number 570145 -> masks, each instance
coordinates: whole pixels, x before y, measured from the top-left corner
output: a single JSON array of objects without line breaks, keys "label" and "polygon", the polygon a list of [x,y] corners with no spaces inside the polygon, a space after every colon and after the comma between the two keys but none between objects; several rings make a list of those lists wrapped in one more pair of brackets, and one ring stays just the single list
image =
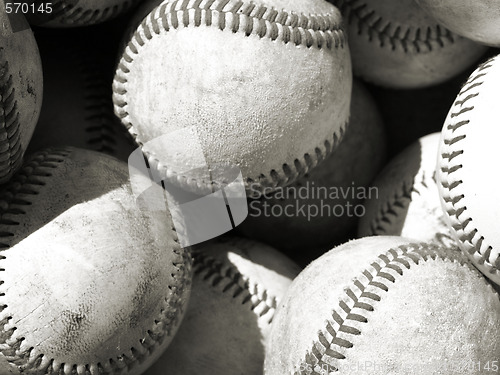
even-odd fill
[{"label": "number 570145", "polygon": [[36,3],[14,2],[5,2],[5,10],[7,14],[12,14],[12,13],[16,14],[20,13],[25,14],[48,13],[52,13],[52,3],[48,2],[46,3],[42,3],[34,4]]}]

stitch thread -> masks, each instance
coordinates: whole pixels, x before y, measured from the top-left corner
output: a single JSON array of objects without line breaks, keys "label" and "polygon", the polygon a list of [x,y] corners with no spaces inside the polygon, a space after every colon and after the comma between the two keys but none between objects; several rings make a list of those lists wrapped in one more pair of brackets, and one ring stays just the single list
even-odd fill
[{"label": "stitch thread", "polygon": [[17,104],[15,89],[13,86],[13,78],[9,71],[9,63],[0,51],[0,119],[0,151],[1,155],[0,160],[0,182],[6,182],[13,172],[18,169],[22,162],[22,155],[20,131],[19,114]]},{"label": "stitch thread", "polygon": [[96,74],[99,68],[99,64],[87,55],[81,56],[79,60],[74,60],[80,62],[79,66],[83,81],[84,99],[85,103],[84,108],[87,114],[84,119],[91,124],[97,122],[99,123],[94,125],[89,125],[85,128],[85,132],[89,135],[87,142],[94,147],[98,151],[115,154],[117,145],[116,138],[116,130],[112,125],[115,118],[110,110],[111,103],[109,101],[110,96],[104,79]]},{"label": "stitch thread", "polygon": [[77,6],[80,0],[60,0],[53,2],[53,10],[48,22],[55,21],[63,25],[83,25],[100,23],[115,17],[130,8],[134,4],[140,0],[128,0],[116,5],[98,9],[88,9]]},{"label": "stitch thread", "polygon": [[395,220],[399,216],[398,209],[405,209],[407,206],[407,202],[411,202],[413,193],[420,194],[419,190],[414,185],[419,183],[413,179],[409,185],[404,180],[398,191],[396,190],[392,199],[384,203],[384,205],[380,208],[375,217],[370,223],[370,235],[381,234],[386,234],[386,224],[390,226],[393,222],[392,216]]},{"label": "stitch thread", "polygon": [[[303,45],[308,48],[329,49],[345,48],[346,38],[343,30],[332,15],[305,15],[279,11],[273,8],[241,1],[219,0],[181,0],[161,4],[146,17],[133,34],[124,50],[115,75],[115,81],[121,84],[127,83],[128,66],[134,61],[134,57],[145,44],[156,35],[183,27],[206,25],[234,32],[243,32],[246,36],[253,35],[288,44]],[[294,159],[293,164],[283,163],[281,171],[271,170],[268,175],[262,174],[254,178],[246,177],[246,184],[257,182],[263,187],[285,185],[306,173],[310,169],[326,158],[342,139],[347,124],[343,124],[338,132],[333,132],[333,145],[326,139],[322,145],[324,150],[317,146],[314,155],[304,154],[302,160]],[[151,152],[144,152],[150,166],[164,173],[167,178],[173,178],[181,185],[186,185],[195,189],[202,189],[208,186],[223,187],[224,183],[189,178],[169,169]],[[115,112],[122,121],[138,145],[142,147],[143,143],[130,120],[127,110],[126,89],[113,85]]]},{"label": "stitch thread", "polygon": [[[56,168],[58,163],[60,163],[70,154],[62,150],[54,149],[51,153],[47,152],[42,152],[38,153],[14,175],[10,182],[0,192],[0,225],[9,226],[19,225],[17,216],[26,214],[25,209],[32,203],[25,198],[20,198],[19,195],[28,195],[33,197],[37,195],[39,189],[45,185],[44,178],[52,175],[48,170],[52,168]],[[0,251],[11,247],[9,240],[15,234],[3,227],[0,236]]]},{"label": "stitch thread", "polygon": [[85,132],[88,136],[87,143],[95,150],[116,156],[118,146],[117,141],[117,137],[122,136],[126,136],[128,141],[130,135],[125,131],[121,134],[121,125],[113,112],[112,95],[112,91],[109,83],[102,74],[99,74],[103,68],[101,63],[97,60],[96,56],[89,54],[82,54],[80,50],[72,48],[67,52],[71,54],[79,69],[82,77],[83,85],[84,110],[86,113],[84,120],[89,124],[84,128]]},{"label": "stitch thread", "polygon": [[460,147],[460,142],[466,138],[466,130],[471,121],[467,117],[468,112],[474,110],[474,101],[480,94],[480,88],[484,81],[483,79],[487,74],[488,69],[492,67],[492,62],[495,58],[490,58],[479,66],[464,85],[452,107],[445,131],[443,141],[441,155],[442,162],[440,168],[441,175],[440,183],[444,193],[442,199],[444,203],[454,231],[465,248],[465,250],[478,264],[483,266],[491,274],[500,272],[500,257],[496,256],[496,259],[491,259],[492,248],[478,230],[469,225],[473,220],[467,213],[467,208],[464,202],[465,194],[455,195],[452,191],[460,186],[463,182],[456,173],[462,169],[462,164],[457,163],[455,158],[465,152]]},{"label": "stitch thread", "polygon": [[[364,315],[363,311],[369,312],[374,310],[377,303],[381,301],[382,295],[390,290],[390,285],[398,281],[399,277],[412,267],[417,266],[422,262],[432,261],[437,259],[454,261],[470,269],[483,279],[486,286],[494,292],[491,286],[466,259],[460,252],[447,248],[434,245],[414,243],[393,248],[382,254],[371,264],[371,268],[365,269],[362,273],[362,277],[354,280],[350,286],[345,289],[346,302],[341,301],[337,308],[333,309],[324,329],[318,333],[318,339],[314,343],[309,353],[306,354],[304,362],[312,368],[315,375],[323,374],[325,366],[337,372],[340,361],[347,358],[349,351],[354,345],[352,341],[354,336],[360,336],[363,332],[349,324],[355,322],[368,323],[368,318]],[[301,375],[298,371],[294,375]]]},{"label": "stitch thread", "polygon": [[[172,334],[171,329],[179,324],[179,316],[182,311],[182,302],[180,297],[183,293],[183,288],[188,287],[191,282],[189,277],[193,261],[187,251],[182,251],[175,228],[171,229],[177,247],[173,249],[178,259],[171,264],[175,267],[176,279],[180,281],[178,286],[168,286],[172,296],[163,298],[160,314],[154,321],[148,331],[144,333],[144,337],[138,340],[135,346],[116,358],[110,358],[104,362],[84,364],[75,364],[59,363],[53,358],[48,358],[44,353],[34,356],[34,347],[22,348],[23,338],[13,339],[15,327],[8,331],[3,330],[12,316],[4,318],[0,323],[0,351],[7,361],[18,367],[21,372],[35,371],[39,375],[60,374],[74,375],[105,374],[115,374],[125,368],[130,369],[138,363],[142,363],[161,342]],[[0,192],[0,223],[2,227],[0,235],[0,252],[10,247],[10,240],[14,235],[14,228],[3,228],[4,226],[11,227],[19,225],[21,217],[27,214],[26,209],[32,204],[27,197],[19,198],[19,195],[30,195],[33,199],[46,184],[46,180],[52,177],[51,169],[55,169],[71,155],[71,150],[64,148],[54,148],[47,151],[38,152],[33,157],[13,178],[11,183]],[[2,305],[0,311],[3,311],[8,305]],[[2,254],[0,261],[7,258]]]},{"label": "stitch thread", "polygon": [[[74,98],[77,102],[77,107],[81,111],[79,128],[74,130],[78,133],[73,135],[84,141],[83,147],[118,157],[120,150],[120,136],[127,144],[134,148],[130,134],[123,128],[113,112],[111,83],[112,79],[110,75],[112,71],[105,60],[98,57],[95,51],[89,51],[87,43],[68,44],[60,43],[68,40],[60,38],[58,41],[50,42],[42,50],[48,49],[45,52],[49,58],[49,64],[51,54],[57,55],[62,54],[68,58],[64,59],[74,77],[81,83],[81,89]],[[50,104],[54,107],[60,103],[53,103],[49,103],[49,110],[57,110],[57,108],[50,108]],[[76,137],[71,143],[81,147]],[[58,63],[56,67],[62,65]]]},{"label": "stitch thread", "polygon": [[367,34],[370,41],[378,41],[381,48],[388,44],[392,50],[400,49],[405,53],[419,53],[432,51],[435,47],[442,48],[455,42],[456,35],[447,29],[437,24],[432,26],[412,28],[406,25],[393,24],[392,20],[384,20],[382,16],[378,15],[375,10],[369,9],[367,4],[362,0],[328,0],[338,7],[349,24],[357,25],[358,34]]},{"label": "stitch thread", "polygon": [[[430,177],[424,173],[419,180],[414,178],[409,182],[403,180],[401,185],[395,191],[392,197],[389,198],[379,209],[375,217],[370,222],[368,235],[382,235],[387,234],[387,229],[391,227],[400,214],[400,210],[406,210],[413,199],[413,194],[421,195],[421,190],[426,190],[430,187],[428,186],[436,183],[434,174]],[[451,237],[443,233],[437,233],[434,239],[444,246],[448,246],[449,241],[454,241]]]},{"label": "stitch thread", "polygon": [[193,255],[193,273],[211,286],[218,289],[222,293],[227,293],[232,294],[232,298],[237,300],[243,305],[251,304],[248,307],[260,318],[268,315],[268,324],[271,324],[278,302],[275,296],[268,294],[267,289],[260,293],[258,290],[258,285],[252,283],[236,269],[233,265],[225,263],[200,251]]}]

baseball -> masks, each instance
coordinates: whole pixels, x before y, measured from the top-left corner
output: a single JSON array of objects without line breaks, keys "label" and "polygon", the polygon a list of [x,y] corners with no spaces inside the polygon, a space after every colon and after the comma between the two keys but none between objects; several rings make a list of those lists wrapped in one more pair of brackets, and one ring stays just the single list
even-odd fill
[{"label": "baseball", "polygon": [[299,271],[298,266],[286,257],[271,247],[255,241],[234,237],[228,237],[211,241],[193,248],[194,260],[193,266],[194,274],[190,301],[183,323],[167,350],[144,375],[195,375],[202,374],[207,375],[262,374],[265,348],[276,306]]},{"label": "baseball", "polygon": [[497,137],[500,133],[496,126],[496,122],[500,77],[500,56],[497,55],[483,63],[473,72],[461,90],[451,108],[443,126],[439,148],[437,181],[441,200],[452,235],[456,238],[461,248],[478,268],[495,283],[500,284],[500,238],[496,224],[500,218],[500,205],[496,199],[498,178],[495,166],[499,159]]},{"label": "baseball", "polygon": [[237,229],[247,237],[261,240],[283,251],[299,253],[307,249],[308,257],[313,250],[321,253],[353,235],[359,218],[365,214],[362,202],[370,193],[368,187],[386,161],[386,143],[384,126],[374,100],[362,82],[355,80],[353,84],[350,123],[342,141],[335,152],[326,159],[326,161],[291,185],[269,194],[252,191],[261,199],[249,201],[249,216]]},{"label": "baseball", "polygon": [[77,27],[98,24],[115,18],[131,8],[139,2],[139,0],[53,0],[49,2],[45,2],[38,0],[29,0],[24,3],[29,5],[26,16],[31,25],[55,28],[60,28]]},{"label": "baseball", "polygon": [[498,130],[500,88],[500,20],[494,0],[463,1],[423,0],[0,0],[0,349],[0,375],[441,375],[500,374],[500,207],[495,198],[499,181]]},{"label": "baseball", "polygon": [[5,8],[0,6],[0,103],[1,107],[0,116],[0,184],[8,181],[22,163],[22,159],[32,135],[40,113],[43,93],[43,80],[41,60],[36,42],[32,31],[22,14],[7,14]]},{"label": "baseball", "polygon": [[296,277],[276,310],[266,353],[265,375],[306,374],[368,374],[375,375],[400,374],[484,374],[486,363],[497,361],[500,348],[497,332],[500,326],[500,296],[459,250],[423,243],[416,243],[403,237],[375,236],[348,242],[330,251],[314,261]]},{"label": "baseball", "polygon": [[222,186],[230,182],[225,174],[228,169],[239,168],[247,186],[252,183],[272,187],[291,183],[322,161],[339,143],[348,119],[352,81],[350,56],[338,9],[322,0],[298,0],[291,3],[273,0],[266,4],[236,1],[164,1],[148,15],[132,34],[118,64],[113,85],[115,112],[142,148],[150,164],[165,179],[188,190],[201,193],[212,192],[212,186]]},{"label": "baseball", "polygon": [[458,34],[475,41],[486,45],[500,47],[500,30],[499,26],[500,18],[500,3],[496,0],[481,0],[467,1],[445,0],[415,0],[426,12],[447,28]]},{"label": "baseball", "polygon": [[190,252],[179,246],[168,212],[139,210],[129,182],[127,164],[104,154],[67,147],[48,149],[33,155],[0,193],[1,221],[0,225],[1,253],[0,320],[2,324],[0,366],[2,374],[59,374],[63,375],[106,374],[141,374],[164,350],[177,330],[184,313],[189,295],[192,275]]},{"label": "baseball", "polygon": [[72,30],[63,34],[56,34],[39,29],[37,39],[43,66],[44,78],[44,98],[38,122],[28,149],[28,153],[48,147],[72,146],[106,153],[127,162],[130,153],[137,148],[130,136],[113,113],[112,93],[111,86],[114,70],[113,61],[116,49],[107,36],[101,36],[102,44],[97,45],[89,40],[89,31]]},{"label": "baseball", "polygon": [[456,246],[446,222],[439,198],[437,184],[435,179],[436,163],[440,137],[440,133],[436,132],[423,137],[403,151],[388,163],[384,169],[371,184],[378,192],[365,201],[366,214],[359,220],[358,231],[358,236],[362,237],[374,235],[398,235],[419,240],[425,242],[434,242],[447,246]]},{"label": "baseball", "polygon": [[443,82],[464,70],[477,61],[486,52],[486,47],[456,35],[439,24],[422,10],[414,0],[328,0],[333,4],[339,7],[345,20],[346,20],[354,74],[369,82],[386,87],[408,89],[429,86]]}]

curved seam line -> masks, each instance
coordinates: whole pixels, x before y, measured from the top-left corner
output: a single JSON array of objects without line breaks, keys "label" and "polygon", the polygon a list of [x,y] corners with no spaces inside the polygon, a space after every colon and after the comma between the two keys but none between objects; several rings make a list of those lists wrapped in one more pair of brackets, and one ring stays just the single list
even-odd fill
[{"label": "curved seam line", "polygon": [[[0,134],[1,138],[5,138],[0,143],[2,161],[0,161],[2,168],[0,178],[6,178],[12,174],[22,162],[21,151],[21,147],[19,115],[17,108],[17,101],[15,98],[15,89],[12,81],[13,79],[12,74],[9,74],[9,62],[3,59],[3,63],[0,67],[0,102],[1,112],[0,119],[2,124]],[[7,146],[6,150],[3,146]]]},{"label": "curved seam line", "polygon": [[[74,5],[66,3],[62,1],[56,4],[59,5],[58,13],[54,12],[53,16],[49,18],[48,22],[56,21],[62,24],[91,24],[104,21],[114,17],[132,6],[132,5],[139,0],[128,0],[123,3],[108,7],[103,8],[87,9],[80,7],[76,8]],[[79,0],[77,0],[78,4]]]},{"label": "curved seam line", "polygon": [[263,304],[263,310],[257,315],[259,319],[270,312],[272,313],[268,323],[270,324],[277,306],[278,302],[277,296],[269,295],[267,289],[262,291],[263,298],[256,293],[258,284],[254,283],[250,283],[250,280],[244,277],[232,264],[228,264],[215,258],[200,252],[194,255],[194,264],[193,269],[195,275],[205,273],[201,280],[209,283],[211,287],[222,286],[221,282],[227,282],[222,289],[220,293],[233,293],[232,298],[239,298],[242,305],[252,302],[250,309],[255,312],[256,308]]},{"label": "curved seam line", "polygon": [[[98,76],[99,64],[88,55],[79,54],[79,50],[73,49],[72,54],[79,67],[82,76],[84,93],[83,98],[85,103],[84,109],[87,113],[84,119],[87,122],[96,122],[96,124],[89,124],[84,128],[85,132],[89,134],[88,144],[91,145],[99,144],[96,151],[107,152],[114,154],[117,152],[116,129],[112,126],[115,119],[112,108],[112,103],[108,102],[108,96],[105,91],[106,85],[103,77]],[[106,109],[108,104],[110,109]]]},{"label": "curved seam line", "polygon": [[[463,184],[463,180],[457,180],[450,184],[449,176],[460,170],[463,166],[453,161],[455,157],[464,153],[464,149],[459,149],[461,141],[465,139],[466,135],[464,130],[471,121],[465,115],[470,111],[474,109],[473,105],[469,107],[463,106],[479,95],[481,91],[471,92],[469,91],[481,86],[484,83],[479,79],[488,74],[487,69],[493,66],[489,64],[494,60],[494,56],[480,65],[463,86],[452,108],[460,106],[461,110],[454,112],[451,111],[446,123],[446,132],[442,144],[450,151],[440,153],[441,158],[447,161],[447,166],[442,165],[440,168],[441,173],[440,184],[443,190],[447,192],[450,198],[442,197],[442,199],[445,204],[447,213],[456,223],[452,228],[458,236],[459,240],[470,247],[467,251],[471,256],[475,254],[475,260],[478,264],[483,265],[492,273],[500,274],[500,266],[495,263],[500,263],[500,257],[497,257],[493,264],[486,258],[492,248],[491,245],[483,246],[486,242],[476,227],[465,235],[465,229],[473,219],[469,217],[463,220],[458,217],[467,211],[466,206],[456,208],[457,203],[463,200],[466,196],[456,196],[450,191]],[[486,249],[485,254],[480,253],[482,247]],[[479,235],[478,239],[474,242],[475,235]],[[456,131],[459,135],[454,136]],[[458,234],[457,231],[463,232]],[[450,122],[454,119],[453,123]]]},{"label": "curved seam line", "polygon": [[[411,183],[411,188],[408,188],[404,180],[400,187],[400,191],[396,190],[393,199],[385,201],[383,205],[380,208],[375,218],[370,221],[369,231],[369,235],[381,235],[386,234],[386,230],[383,225],[384,221],[391,225],[394,223],[391,218],[391,216],[398,217],[398,214],[394,208],[403,205],[405,201],[404,198],[409,199],[411,204],[412,198],[412,193],[416,193],[420,196],[420,186],[424,189],[428,189],[429,185],[433,185],[437,183],[432,177],[428,177],[424,174],[420,179]],[[454,241],[450,236],[445,233],[441,233],[441,238],[444,237]],[[439,243],[444,246],[442,242]]]},{"label": "curved seam line", "polygon": [[[323,331],[318,331],[318,339],[314,343],[310,355],[306,356],[306,363],[314,368],[328,366],[332,367],[332,361],[325,361],[325,359],[338,360],[347,359],[342,353],[342,348],[349,349],[355,345],[349,340],[337,337],[338,333],[354,336],[360,335],[362,331],[347,325],[348,321],[368,323],[368,318],[360,313],[352,313],[354,308],[372,312],[375,302],[381,301],[381,296],[373,292],[365,293],[366,289],[370,286],[377,288],[388,293],[389,287],[383,282],[379,281],[380,277],[394,284],[397,280],[391,273],[396,272],[400,277],[404,275],[403,269],[409,270],[412,266],[410,260],[414,263],[413,267],[418,266],[420,261],[426,261],[438,259],[456,261],[462,266],[467,267],[476,273],[484,282],[486,286],[496,293],[486,280],[464,257],[461,253],[447,248],[431,244],[412,243],[393,248],[380,255],[371,265],[375,273],[368,268],[360,273],[360,278],[355,279],[344,291],[345,295],[352,306],[341,300],[337,309],[332,310],[331,317]],[[368,283],[363,283],[361,275],[367,279]],[[326,338],[331,335],[330,341]],[[369,299],[370,303],[363,301]],[[332,349],[333,345],[338,350]],[[316,369],[312,374],[317,374]]]},{"label": "curved seam line", "polygon": [[[185,9],[191,1],[185,0],[180,4],[181,10],[176,9],[177,1],[161,5],[154,9],[142,22],[132,36],[119,63],[114,81],[123,84],[127,82],[128,66],[132,64],[134,60],[133,55],[139,54],[139,49],[146,44],[146,40],[150,40],[162,30],[167,32],[172,28],[177,29],[182,24],[185,28],[189,25],[197,27],[204,21],[206,26],[216,26],[213,22],[212,11],[223,16],[218,23],[221,30],[229,29],[233,32],[243,31],[249,36],[255,29],[254,24],[258,23],[262,26],[262,21],[281,26],[278,31],[285,35],[283,30],[291,28],[290,26],[278,24],[273,17],[280,18],[275,10],[271,18],[273,22],[249,15],[236,13],[243,4],[242,0],[236,4],[230,12],[218,9],[224,7],[231,1],[223,0],[216,9],[212,9],[215,0],[208,0],[205,8],[199,8],[201,0],[195,0],[193,8]],[[282,170],[285,177],[273,168],[269,173],[270,181],[268,176],[262,174],[256,177],[246,177],[246,183],[251,184],[256,180],[264,186],[278,186],[302,175],[323,160],[335,149],[342,138],[348,121],[345,122],[338,131],[333,132],[333,146],[328,139],[323,142],[324,150],[316,146],[314,158],[308,153],[303,155],[302,160],[294,159],[295,172],[292,172],[290,165],[286,163],[282,163]],[[212,181],[198,180],[179,175],[165,166],[159,167],[162,163],[152,152],[143,152],[151,165],[168,176],[173,175],[180,185],[195,185],[201,187],[225,185]],[[312,30],[323,35],[330,35],[319,28],[329,28],[330,32],[336,35],[335,42],[335,47],[344,47],[345,37],[342,27],[335,28],[335,22],[329,22],[332,16],[313,15],[310,19],[305,16],[301,15],[306,20],[301,23],[319,23]],[[124,108],[129,104],[124,98],[128,92],[125,88],[117,89],[113,83],[113,92],[116,99],[115,106],[117,114],[127,128],[137,144],[142,147],[143,143],[133,125],[128,119],[129,115]],[[253,30],[241,30],[242,23],[234,20],[241,16],[245,16],[255,22],[249,23]],[[226,13],[235,16],[232,27],[227,27],[225,20]],[[299,20],[299,16],[284,12],[280,19],[286,17],[286,23],[289,17],[295,17],[295,23]],[[194,15],[194,22],[191,22],[190,10]],[[270,37],[267,32],[258,37]],[[302,33],[290,33],[288,34],[298,35]],[[147,22],[151,21],[151,29]],[[317,20],[323,18],[323,23]],[[182,12],[182,17],[177,16]],[[267,9],[263,5],[261,9]],[[297,40],[305,40],[301,37]],[[326,45],[332,46],[331,42]],[[253,7],[250,13],[254,12]]]},{"label": "curved seam line", "polygon": [[[82,366],[88,371],[92,367],[97,368],[100,373],[113,374],[124,367],[130,368],[137,363],[141,363],[150,355],[150,351],[155,349],[155,345],[162,342],[165,338],[171,335],[170,329],[178,324],[180,312],[183,304],[181,296],[184,289],[190,286],[191,257],[181,247],[174,227],[172,230],[174,236],[173,240],[178,246],[172,250],[179,257],[172,264],[175,268],[173,279],[181,281],[174,286],[168,286],[174,289],[170,301],[166,296],[162,301],[162,307],[159,314],[149,329],[144,333],[144,337],[137,341],[137,347],[131,348],[130,354],[124,353],[114,359],[110,358],[105,362],[82,364],[72,364],[70,369],[76,369]],[[35,196],[39,193],[35,189],[46,184],[40,181],[33,183],[32,176],[50,178],[51,174],[43,170],[47,168],[57,168],[58,164],[63,163],[65,158],[72,153],[64,148],[55,148],[48,151],[38,153],[14,178],[13,183],[7,186],[13,186],[12,190],[3,190],[0,197],[0,204],[7,201],[7,208],[0,210],[0,225],[19,225],[11,220],[2,218],[5,213],[20,216],[27,214],[23,211],[9,209],[11,205],[21,204],[30,205],[28,201],[15,201],[16,196],[20,193],[29,194]],[[10,330],[10,336],[5,339],[5,343],[0,343],[0,352],[4,355],[8,362],[24,370],[36,369],[44,371],[43,375],[47,375],[57,372],[64,371],[65,363],[61,363],[58,367],[54,367],[54,358],[49,359],[42,353],[35,357],[31,355],[34,347],[21,349],[24,338],[13,339],[15,327]],[[1,237],[12,237],[14,233],[2,232]],[[31,192],[24,189],[25,185],[31,185],[33,189]],[[3,250],[10,247],[9,243],[2,244]],[[26,361],[25,365],[18,365],[18,361]],[[0,260],[7,258],[0,255]],[[8,198],[4,198],[8,192]],[[3,310],[5,306],[0,306]]]},{"label": "curved seam line", "polygon": [[[380,30],[377,26],[383,24],[383,20],[382,16],[376,14],[375,9],[363,16],[361,10],[368,6],[367,2],[355,7],[351,5],[352,0],[347,0],[339,6],[343,14],[346,10],[346,17],[350,24],[353,17],[357,18],[358,34],[364,30],[362,26],[366,26],[368,32],[366,33],[372,41],[373,34],[377,35],[381,46],[384,46],[384,40],[388,40],[394,51],[400,44],[404,53],[408,53],[410,44],[415,47],[416,52],[420,53],[425,48],[429,51],[433,50],[432,42],[437,42],[441,48],[445,48],[447,40],[450,44],[454,43],[456,35],[449,30],[437,24],[433,28],[427,26],[424,39],[420,38],[423,33],[420,27],[415,28],[407,27],[403,32],[399,24],[390,35],[388,32],[391,25],[391,21],[384,23],[384,27]],[[435,40],[429,36],[433,30],[436,35]],[[415,39],[408,38],[415,29]],[[378,17],[374,22],[370,23],[368,21],[373,19],[374,17]],[[443,28],[444,32],[441,31]]]}]

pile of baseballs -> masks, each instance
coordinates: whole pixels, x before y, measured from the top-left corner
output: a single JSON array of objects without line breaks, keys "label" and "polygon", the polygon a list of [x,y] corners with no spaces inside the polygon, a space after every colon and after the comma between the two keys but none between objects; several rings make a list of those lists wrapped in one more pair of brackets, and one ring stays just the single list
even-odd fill
[{"label": "pile of baseballs", "polygon": [[0,375],[159,375],[500,374],[500,201],[495,198],[500,181],[497,128],[500,91],[500,3],[496,1],[408,0],[70,0],[1,2],[0,15]]}]

